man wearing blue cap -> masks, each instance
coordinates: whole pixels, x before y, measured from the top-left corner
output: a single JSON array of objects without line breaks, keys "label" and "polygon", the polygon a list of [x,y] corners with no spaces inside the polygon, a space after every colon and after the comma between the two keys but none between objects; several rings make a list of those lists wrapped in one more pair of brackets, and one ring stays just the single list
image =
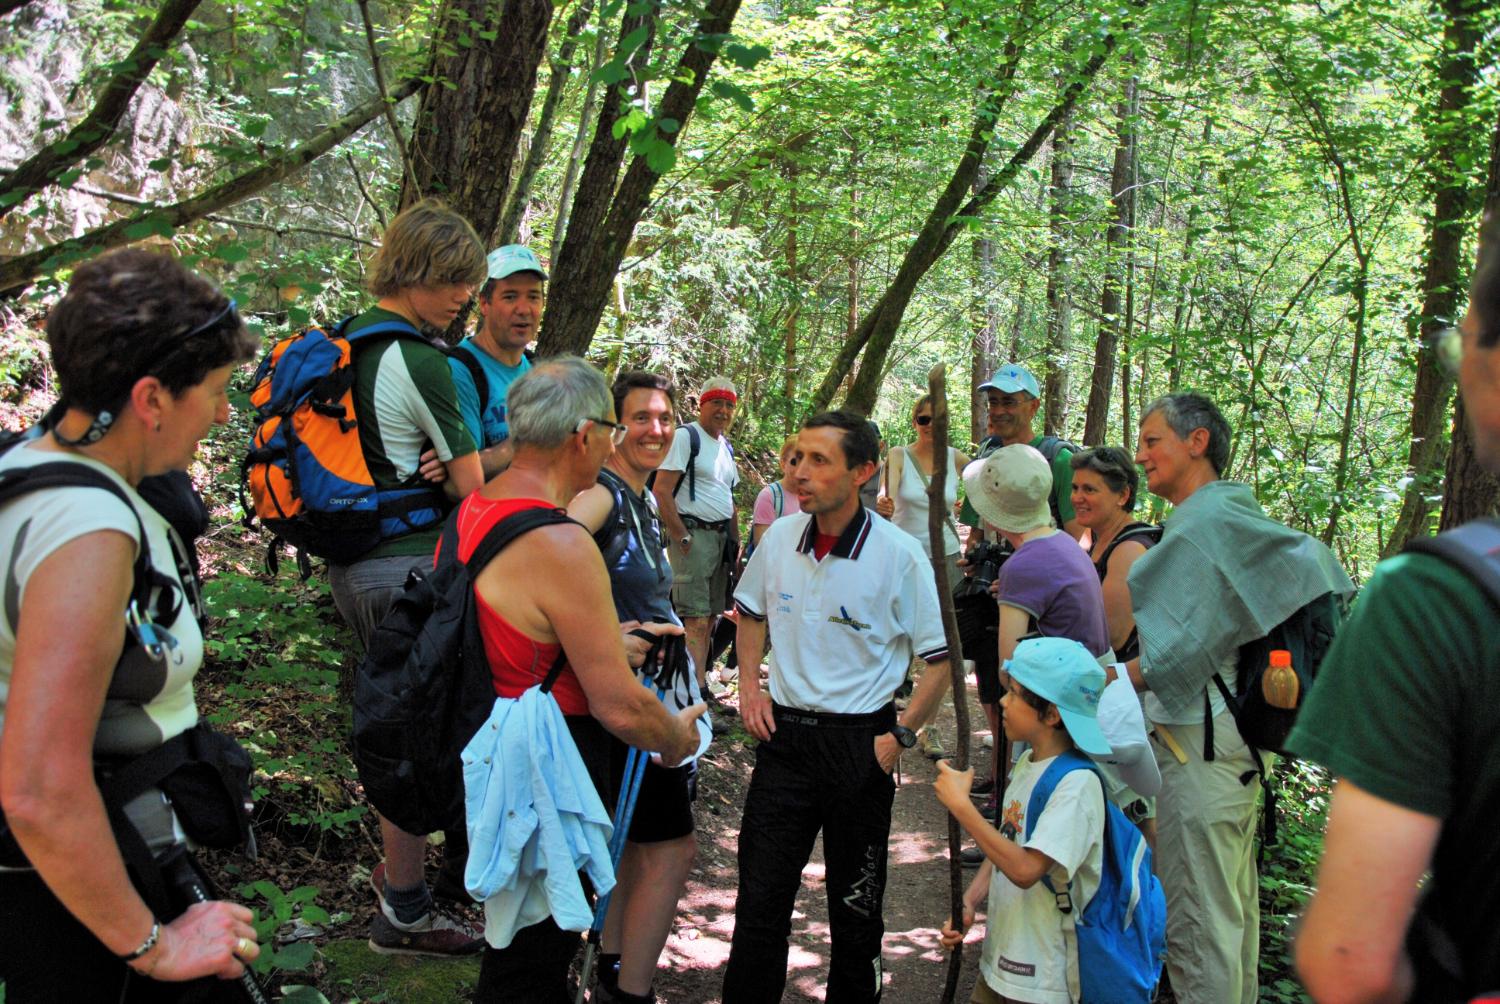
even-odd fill
[{"label": "man wearing blue cap", "polygon": [[545,303],[543,283],[549,278],[537,256],[524,245],[512,244],[492,250],[487,257],[488,274],[478,298],[481,321],[473,336],[460,344],[450,362],[461,415],[471,436],[482,445],[480,456],[486,481],[508,467],[511,457],[506,405],[508,387],[531,367],[524,349],[536,336]]},{"label": "man wearing blue cap", "polygon": [[[1054,480],[1053,492],[1049,501],[1052,515],[1058,527],[1078,540],[1084,530],[1077,521],[1071,502],[1072,466],[1072,446],[1057,436],[1033,435],[1033,424],[1040,405],[1039,384],[1030,371],[1015,362],[999,368],[979,389],[985,396],[988,409],[988,435],[974,459],[984,459],[999,448],[1019,443],[1027,444],[1040,451],[1052,467]],[[965,501],[960,520],[970,527],[981,528],[981,521],[971,506]]]}]

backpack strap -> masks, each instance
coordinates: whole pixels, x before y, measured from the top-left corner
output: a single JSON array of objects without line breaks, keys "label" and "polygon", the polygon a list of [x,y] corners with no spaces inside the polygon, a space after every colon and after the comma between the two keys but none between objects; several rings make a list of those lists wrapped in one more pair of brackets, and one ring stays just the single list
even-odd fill
[{"label": "backpack strap", "polygon": [[[478,543],[465,564],[472,582],[505,547],[524,534],[543,527],[571,523],[583,527],[569,516],[564,509],[536,507],[519,511],[499,520]],[[560,649],[542,684],[542,693],[549,693],[567,662],[567,653]],[[450,519],[444,529],[445,537],[452,530],[452,546],[456,549],[448,553],[456,555],[457,537],[456,520]]]},{"label": "backpack strap", "polygon": [[[1025,837],[1029,839],[1041,814],[1057,786],[1066,775],[1081,770],[1088,770],[1098,775],[1097,767],[1085,755],[1074,749],[1058,755],[1037,781],[1028,800]],[[1060,890],[1055,887],[1050,875],[1044,874],[1040,880],[1052,895],[1062,917],[1062,931],[1065,943],[1067,978],[1071,999],[1082,1000],[1080,966],[1076,934],[1077,913],[1071,898],[1072,880]],[[1104,804],[1102,839],[1107,846],[1109,821],[1108,800],[1101,777],[1099,787]]]},{"label": "backpack strap", "polygon": [[474,384],[478,398],[480,416],[487,410],[489,400],[489,382],[483,364],[474,351],[464,348],[464,344],[473,339],[469,339],[458,346],[445,350],[445,355],[460,362],[467,369]]},{"label": "backpack strap", "polygon": [[680,490],[684,479],[688,484],[690,501],[696,501],[696,461],[701,451],[701,437],[697,428],[690,423],[682,427],[688,432],[690,445],[688,458],[683,477],[679,479],[672,492],[674,499]]},{"label": "backpack strap", "polygon": [[[165,621],[174,620],[181,605],[179,585],[156,569],[152,563],[149,540],[139,512],[124,490],[110,477],[83,464],[66,461],[56,461],[25,467],[11,468],[0,474],[0,505],[33,492],[62,487],[91,487],[109,492],[126,505],[136,520],[138,549],[133,565],[133,581],[130,605],[141,616],[151,612],[151,594],[156,587],[161,587],[154,618]],[[149,650],[153,642],[142,636],[137,625],[131,624],[132,631]]]},{"label": "backpack strap", "polygon": [[779,519],[784,515],[785,497],[785,492],[779,482],[773,481],[769,486],[773,502],[775,518]]},{"label": "backpack strap", "polygon": [[1132,522],[1120,531],[1101,555],[1097,563],[1101,571],[1101,575],[1107,570],[1109,558],[1118,546],[1128,541],[1136,541],[1148,549],[1161,541],[1161,526],[1144,522]]},{"label": "backpack strap", "polygon": [[1405,551],[1428,554],[1438,557],[1459,569],[1484,590],[1495,605],[1500,606],[1500,520],[1485,518],[1475,520],[1433,537],[1420,538],[1407,543]]}]

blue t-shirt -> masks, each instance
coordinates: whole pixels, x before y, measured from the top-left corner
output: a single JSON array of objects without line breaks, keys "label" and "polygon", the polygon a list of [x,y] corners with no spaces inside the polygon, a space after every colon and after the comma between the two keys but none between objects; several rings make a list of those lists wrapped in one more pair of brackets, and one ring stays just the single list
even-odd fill
[{"label": "blue t-shirt", "polygon": [[456,351],[465,351],[479,360],[488,382],[488,400],[484,413],[480,414],[480,398],[471,371],[462,360],[449,359],[462,418],[471,435],[481,448],[490,448],[503,442],[509,437],[506,401],[509,386],[531,367],[530,362],[524,355],[518,365],[513,367],[505,365],[478,346],[470,337],[459,344]]}]

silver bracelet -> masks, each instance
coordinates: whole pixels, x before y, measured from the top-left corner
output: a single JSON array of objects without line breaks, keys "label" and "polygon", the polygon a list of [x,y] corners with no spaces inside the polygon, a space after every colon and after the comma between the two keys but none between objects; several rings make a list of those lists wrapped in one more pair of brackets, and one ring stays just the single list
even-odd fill
[{"label": "silver bracelet", "polygon": [[160,934],[160,922],[154,919],[152,926],[148,935],[138,948],[128,954],[120,956],[123,962],[128,963],[139,959],[149,952],[157,945]]}]

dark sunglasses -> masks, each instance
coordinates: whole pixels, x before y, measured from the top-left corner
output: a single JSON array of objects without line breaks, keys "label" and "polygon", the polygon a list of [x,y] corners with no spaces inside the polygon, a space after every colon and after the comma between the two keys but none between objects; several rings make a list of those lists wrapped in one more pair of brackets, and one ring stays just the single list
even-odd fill
[{"label": "dark sunglasses", "polygon": [[921,415],[914,418],[914,423],[919,426],[926,426],[932,423],[933,419],[931,415]]}]

